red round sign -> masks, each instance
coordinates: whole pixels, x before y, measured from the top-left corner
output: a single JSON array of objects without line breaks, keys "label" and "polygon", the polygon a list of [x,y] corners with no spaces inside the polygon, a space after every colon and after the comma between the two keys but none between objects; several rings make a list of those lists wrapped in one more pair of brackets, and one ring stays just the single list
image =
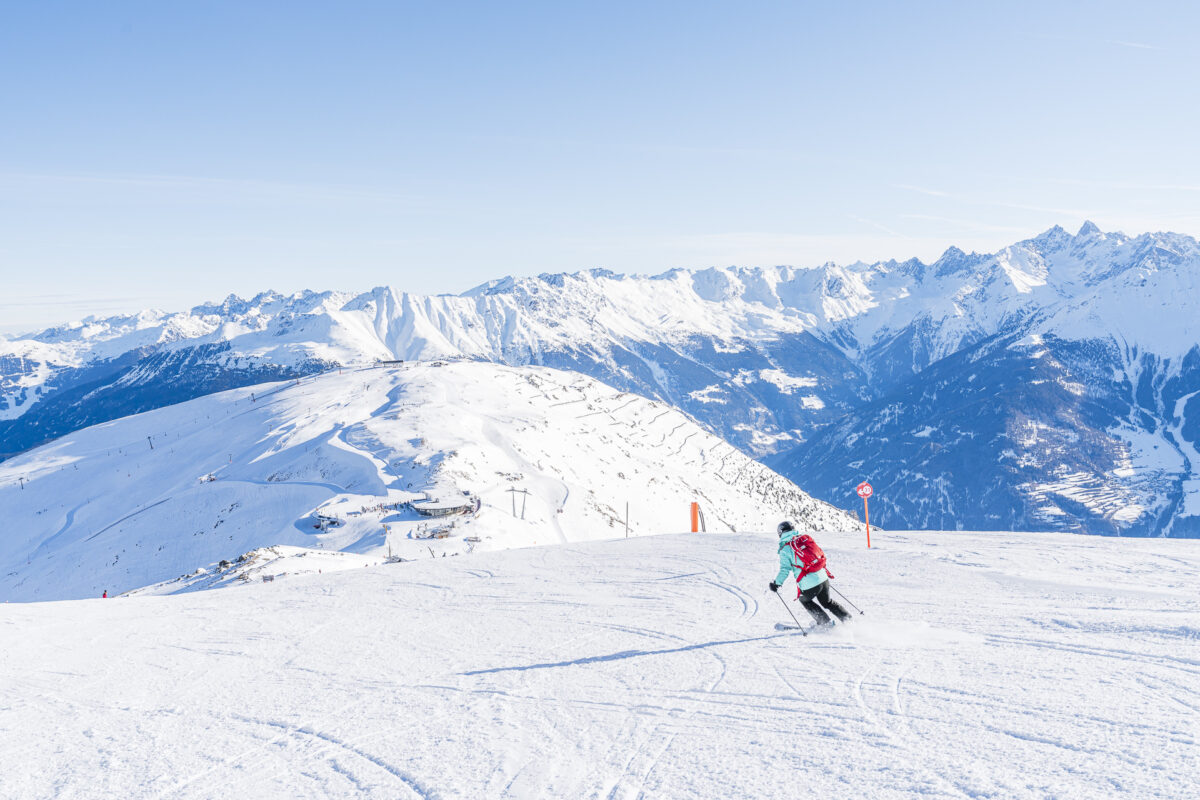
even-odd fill
[{"label": "red round sign", "polygon": [[867,498],[871,496],[873,492],[871,485],[865,481],[857,486],[856,491],[859,496],[863,498]]}]

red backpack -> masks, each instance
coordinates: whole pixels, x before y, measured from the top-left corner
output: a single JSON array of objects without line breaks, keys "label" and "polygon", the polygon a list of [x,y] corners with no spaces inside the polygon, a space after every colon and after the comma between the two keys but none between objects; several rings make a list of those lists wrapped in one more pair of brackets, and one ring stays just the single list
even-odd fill
[{"label": "red backpack", "polygon": [[[792,566],[800,570],[800,576],[803,577],[826,567],[826,556],[818,544],[808,534],[803,534],[790,540],[790,545],[796,560]],[[829,577],[833,578],[832,574],[827,571]]]}]

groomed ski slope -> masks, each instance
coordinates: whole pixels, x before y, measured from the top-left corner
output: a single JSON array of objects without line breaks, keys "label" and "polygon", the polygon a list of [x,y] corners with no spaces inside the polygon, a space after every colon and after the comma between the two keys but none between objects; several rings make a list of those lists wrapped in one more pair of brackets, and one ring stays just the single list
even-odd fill
[{"label": "groomed ski slope", "polygon": [[7,798],[408,798],[764,798],[773,796],[844,798],[1193,798],[1200,795],[1195,758],[1200,714],[1200,552],[1195,542],[1026,534],[879,534],[868,552],[859,534],[821,536],[839,587],[868,613],[848,626],[806,638],[774,630],[786,612],[765,589],[776,565],[773,535],[687,534],[541,547],[386,565],[185,595],[0,605],[0,796]]}]

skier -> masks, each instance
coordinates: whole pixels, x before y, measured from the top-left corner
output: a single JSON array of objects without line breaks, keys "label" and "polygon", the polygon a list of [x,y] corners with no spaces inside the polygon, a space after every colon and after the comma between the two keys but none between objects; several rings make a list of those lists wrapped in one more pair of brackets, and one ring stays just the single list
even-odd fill
[{"label": "skier", "polygon": [[102,599],[107,599],[108,595],[107,594],[107,590],[104,590],[104,591],[102,595]]},{"label": "skier", "polygon": [[795,574],[800,602],[819,625],[831,625],[832,621],[826,611],[832,612],[842,623],[848,621],[851,615],[830,596],[829,583],[831,576],[825,568],[826,558],[810,535],[798,533],[791,522],[785,520],[778,525],[777,530],[780,538],[778,548],[780,567],[778,574],[768,587],[775,593],[790,574]]}]

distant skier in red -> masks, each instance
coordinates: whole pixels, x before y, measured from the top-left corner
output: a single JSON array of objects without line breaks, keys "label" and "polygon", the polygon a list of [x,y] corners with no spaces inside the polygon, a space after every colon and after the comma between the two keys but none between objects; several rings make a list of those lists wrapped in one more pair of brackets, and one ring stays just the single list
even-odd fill
[{"label": "distant skier in red", "polygon": [[107,590],[104,590],[103,594],[102,595],[102,599],[107,599]]},{"label": "distant skier in red", "polygon": [[829,579],[833,577],[826,569],[826,559],[822,550],[809,535],[798,533],[790,521],[783,521],[777,528],[780,537],[778,548],[780,568],[776,577],[768,586],[775,593],[791,574],[795,575],[799,600],[818,625],[831,625],[832,621],[826,611],[832,612],[842,623],[848,621],[851,615],[830,596]]}]

